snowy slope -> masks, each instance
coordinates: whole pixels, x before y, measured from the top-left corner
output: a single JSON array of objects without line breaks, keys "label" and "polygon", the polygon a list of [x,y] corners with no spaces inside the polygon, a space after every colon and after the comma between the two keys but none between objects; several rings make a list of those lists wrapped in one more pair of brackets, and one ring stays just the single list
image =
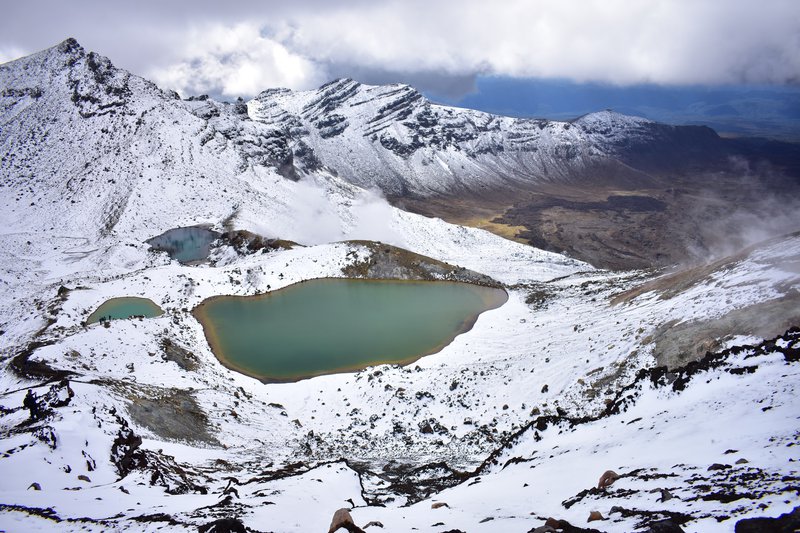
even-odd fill
[{"label": "snowy slope", "polygon": [[[791,447],[797,433],[796,368],[773,349],[750,361],[748,351],[729,356],[718,369],[701,370],[680,390],[672,391],[670,377],[656,388],[635,375],[651,361],[653,345],[647,338],[666,318],[682,313],[688,320],[711,317],[762,301],[770,291],[800,286],[797,274],[788,269],[800,255],[800,239],[793,237],[764,248],[671,297],[648,291],[623,304],[612,305],[613,296],[644,281],[641,277],[583,273],[535,286],[551,293],[542,305],[525,305],[526,288],[511,289],[508,304],[481,317],[475,327],[440,352],[406,368],[386,367],[280,385],[266,385],[224,369],[203,344],[202,329],[182,309],[212,294],[251,293],[263,286],[328,275],[348,260],[349,245],[320,246],[245,258],[223,268],[161,265],[106,281],[75,279],[89,288],[70,292],[43,342],[55,341],[34,351],[33,359],[76,373],[70,382],[76,396],[51,419],[30,428],[53,428],[55,448],[21,427],[27,416],[21,405],[29,382],[5,375],[2,424],[6,454],[0,466],[15,482],[4,484],[1,501],[34,508],[52,507],[59,517],[87,518],[87,527],[141,528],[132,516],[168,513],[179,531],[221,516],[237,516],[255,530],[298,531],[320,529],[334,510],[351,498],[359,505],[382,502],[387,508],[369,506],[354,511],[357,521],[381,520],[389,531],[424,530],[439,522],[467,531],[528,530],[552,515],[582,526],[591,509],[617,521],[602,524],[602,531],[632,531],[647,515],[613,516],[613,505],[644,512],[670,510],[687,514],[691,530],[730,531],[733,521],[716,523],[717,516],[743,517],[784,512],[796,498],[784,478],[798,475]],[[168,311],[162,318],[83,328],[78,323],[104,298],[122,293],[150,296]],[[476,485],[471,477],[457,487],[429,495],[423,480],[451,474],[440,467],[419,475],[414,490],[407,494],[394,468],[445,460],[458,470],[474,470],[494,449],[497,466],[485,466]],[[142,438],[148,465],[121,478],[109,452],[123,429],[119,416]],[[155,401],[168,406],[194,401],[203,414],[188,436],[147,416]],[[606,468],[626,475],[608,496],[593,493],[567,509],[562,503],[592,485]],[[191,349],[200,364],[190,372],[163,358],[162,337]],[[69,530],[73,525],[22,517],[28,512],[6,510],[1,522]],[[722,503],[704,495],[733,490],[752,495],[748,502]],[[203,509],[219,502],[230,477],[240,497],[218,508]],[[648,490],[665,487],[677,500],[659,506]],[[742,457],[751,462],[720,473],[705,471],[713,463],[730,464]],[[247,286],[245,272],[255,267],[263,270],[258,286]],[[97,506],[95,498],[108,499],[112,489],[116,507]],[[725,481],[721,476],[758,472],[756,477]],[[605,417],[609,400],[627,407]],[[188,417],[187,413],[166,406],[166,416]],[[571,429],[565,419],[590,418]],[[737,287],[736,301],[726,301],[730,286]],[[430,509],[434,501],[448,502],[449,509]],[[669,473],[662,484],[647,473]],[[797,338],[777,345],[797,348]],[[422,501],[407,508],[400,504],[422,497]],[[421,430],[426,421],[435,429],[430,434]],[[501,468],[515,456],[523,462]],[[620,393],[621,387],[636,382],[634,389]],[[43,490],[25,490],[36,481]],[[77,428],[98,426],[91,434]],[[313,506],[315,513],[297,512]]]},{"label": "snowy slope", "polygon": [[719,138],[706,128],[674,127],[608,111],[589,114],[572,122],[510,118],[477,111],[433,104],[408,85],[368,86],[349,79],[339,79],[313,91],[293,92],[283,89],[265,91],[248,103],[249,114],[254,120],[283,129],[292,138],[312,148],[321,162],[352,183],[365,187],[376,187],[391,197],[411,195],[428,196],[438,194],[453,195],[519,187],[529,183],[572,181],[591,172],[611,168],[626,170],[627,157],[641,145],[659,147],[690,135],[696,144]]},{"label": "snowy slope", "polygon": [[[800,235],[789,235],[691,273],[603,272],[577,261],[496,237],[486,232],[400,211],[358,185],[408,188],[420,193],[459,184],[440,173],[462,161],[487,170],[492,138],[505,147],[530,127],[554,166],[563,164],[555,147],[574,136],[577,151],[600,149],[578,138],[583,126],[612,146],[621,132],[649,128],[647,121],[603,114],[580,118],[584,126],[518,121],[429,105],[406,87],[369,87],[342,81],[311,93],[267,92],[244,107],[205,99],[183,101],[70,42],[0,67],[0,273],[0,530],[193,530],[218,518],[237,518],[254,531],[324,531],[334,511],[352,499],[358,524],[380,519],[386,530],[528,531],[552,515],[585,527],[585,514],[595,509],[616,520],[593,527],[606,531],[632,531],[649,517],[610,513],[613,505],[638,511],[681,510],[688,530],[729,531],[740,517],[780,514],[797,505],[796,480],[797,370],[777,348],[798,347],[796,338],[723,356],[718,365],[693,371],[683,390],[646,379],[659,360],[671,327],[713,324],[720,330],[714,348],[760,341],[757,334],[727,317],[761,313],[766,302],[791,307],[800,285]],[[370,248],[343,238],[380,240],[490,276],[504,284],[510,298],[439,352],[404,368],[390,365],[285,384],[265,384],[227,369],[216,360],[190,310],[207,297],[224,294],[256,294],[308,279],[341,276],[343,268],[369,258]],[[293,240],[307,246],[255,254],[217,246],[213,264],[186,266],[150,251],[144,240],[173,227],[204,223]],[[161,317],[84,326],[85,318],[105,300],[121,295],[149,297],[166,311]],[[739,473],[748,499],[703,499],[699,485],[723,484]],[[592,485],[607,468],[624,475],[609,496],[590,493],[568,508],[562,503]],[[414,141],[407,120],[430,122],[424,143],[404,158],[389,148]],[[352,177],[385,164],[402,180],[359,182]],[[521,140],[516,158],[497,158],[495,169],[533,164]],[[751,463],[708,473],[710,463],[726,461],[728,447]],[[650,488],[668,488],[676,498],[658,507]],[[31,388],[44,415],[33,419],[24,401]],[[675,474],[668,478],[647,478],[639,468]],[[469,186],[498,179],[481,170]],[[320,125],[337,112],[347,121]],[[676,363],[674,376],[690,374]]]}]

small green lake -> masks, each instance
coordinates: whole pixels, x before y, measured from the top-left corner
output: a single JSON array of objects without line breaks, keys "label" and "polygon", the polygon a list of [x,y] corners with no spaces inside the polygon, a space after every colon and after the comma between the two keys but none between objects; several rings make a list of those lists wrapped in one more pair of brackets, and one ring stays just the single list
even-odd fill
[{"label": "small green lake", "polygon": [[207,259],[210,251],[210,246],[221,234],[201,226],[175,228],[146,241],[153,249],[167,252],[171,258],[183,264],[198,262]]},{"label": "small green lake", "polygon": [[462,283],[335,279],[320,279],[301,283],[262,295],[245,297],[223,296],[207,299],[192,311],[200,322],[213,352],[227,367],[268,382],[294,381],[319,375],[358,370],[376,364],[407,364],[422,356],[438,352],[459,334],[469,330],[482,312],[499,307],[508,299],[504,290]]},{"label": "small green lake", "polygon": [[125,319],[142,316],[148,318],[158,316],[164,313],[162,309],[152,301],[146,298],[134,297],[121,297],[108,300],[99,306],[87,319],[87,324],[97,323],[102,319]]}]

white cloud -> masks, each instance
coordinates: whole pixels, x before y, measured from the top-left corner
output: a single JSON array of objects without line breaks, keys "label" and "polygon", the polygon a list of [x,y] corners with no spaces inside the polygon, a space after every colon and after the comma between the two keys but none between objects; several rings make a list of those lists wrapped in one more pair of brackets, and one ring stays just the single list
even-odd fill
[{"label": "white cloud", "polygon": [[[35,11],[23,3],[10,4],[5,17],[0,18],[0,34],[7,45],[32,51],[58,42],[69,35],[123,66],[185,93],[207,92],[227,96],[251,96],[269,87],[310,88],[328,80],[329,74],[361,76],[382,81],[394,77],[410,80],[449,76],[463,81],[478,73],[522,77],[561,77],[575,80],[626,84],[646,82],[670,84],[769,83],[800,83],[800,0],[499,0],[397,0],[332,2],[325,0],[243,0],[236,10],[223,3],[200,0],[189,10],[177,4],[146,0],[134,3],[101,3],[93,10],[75,10],[67,2],[43,1]],[[19,51],[0,48],[0,59],[10,58]]]},{"label": "white cloud", "polygon": [[296,29],[284,41],[290,48],[321,61],[352,64],[400,71],[443,70],[454,74],[483,73],[522,77],[563,77],[581,81],[597,81],[626,84],[644,82],[667,83],[780,83],[796,80],[800,69],[800,3],[795,0],[658,0],[638,3],[627,0],[507,0],[502,3],[468,0],[456,3],[395,0],[352,9],[305,13],[296,19]]},{"label": "white cloud", "polygon": [[325,190],[310,178],[305,178],[291,185],[295,190],[296,198],[301,198],[302,202],[298,202],[292,207],[293,222],[287,234],[277,237],[286,238],[304,244],[319,244],[342,240],[343,236],[340,219],[337,213],[336,206],[328,197]]},{"label": "white cloud", "polygon": [[173,63],[152,70],[149,75],[162,87],[174,89],[183,94],[213,93],[231,97],[254,95],[265,89],[274,87],[307,88],[314,87],[325,81],[320,68],[311,61],[264,34],[255,22],[247,22],[230,26],[206,25],[192,29],[186,35]]},{"label": "white cloud", "polygon": [[401,235],[394,226],[394,210],[383,196],[379,190],[365,190],[353,203],[352,210],[354,221],[353,227],[347,233],[347,238],[353,240],[365,240],[378,241],[405,248],[406,244]]},{"label": "white cloud", "polygon": [[0,46],[0,64],[15,60],[26,55],[26,51],[18,47],[14,46]]}]

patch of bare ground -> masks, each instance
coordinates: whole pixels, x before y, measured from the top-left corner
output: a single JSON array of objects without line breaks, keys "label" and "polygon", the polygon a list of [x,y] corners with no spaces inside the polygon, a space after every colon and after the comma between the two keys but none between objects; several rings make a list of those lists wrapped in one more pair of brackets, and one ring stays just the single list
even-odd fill
[{"label": "patch of bare ground", "polygon": [[449,222],[485,229],[500,236],[547,250],[565,254],[601,268],[616,270],[659,268],[707,259],[721,249],[738,249],[750,244],[752,233],[760,233],[762,238],[797,230],[796,202],[790,201],[800,185],[785,176],[742,175],[734,171],[703,172],[658,176],[621,169],[601,169],[590,170],[569,180],[552,180],[542,177],[540,181],[519,183],[514,187],[498,185],[478,193],[474,191],[427,197],[405,197],[389,198],[395,206],[424,215],[441,218]]},{"label": "patch of bare ground", "polygon": [[431,217],[438,217],[450,223],[482,229],[507,239],[524,244],[528,244],[528,240],[518,235],[527,229],[524,225],[511,225],[501,221],[509,209],[513,207],[512,193],[508,192],[503,195],[494,194],[478,197],[472,195],[460,197],[404,198],[393,199],[394,204],[409,211]]},{"label": "patch of bare ground", "polygon": [[[658,365],[674,368],[700,359],[708,352],[720,349],[724,343],[735,335],[745,335],[768,339],[800,323],[800,292],[793,288],[792,283],[779,283],[773,287],[780,295],[771,299],[735,309],[717,318],[684,322],[673,320],[664,323],[641,341],[643,345],[654,343],[654,355]],[[777,243],[780,239],[773,239],[748,247],[730,256],[705,264],[682,268],[647,281],[638,286],[613,296],[610,301],[611,305],[627,304],[647,293],[656,293],[661,300],[668,300],[699,285],[712,283],[715,276],[732,270],[760,247]],[[789,256],[772,259],[760,259],[762,263],[766,261],[769,267],[793,272],[797,258]]]},{"label": "patch of bare ground", "polygon": [[354,260],[342,269],[342,273],[349,278],[414,280],[419,281],[457,281],[498,288],[503,287],[500,283],[488,276],[387,244],[371,241],[349,241],[350,243],[362,246],[371,252],[365,260]]},{"label": "patch of bare ground", "polygon": [[643,344],[655,343],[654,354],[658,365],[672,368],[699,360],[707,353],[720,349],[725,341],[735,335],[747,335],[762,338],[770,338],[794,326],[800,325],[800,292],[792,291],[782,297],[737,309],[717,319],[687,322],[675,324],[669,321],[643,340]]},{"label": "patch of bare ground", "polygon": [[752,248],[730,256],[705,264],[679,268],[612,297],[610,301],[611,306],[630,302],[634,299],[648,292],[659,292],[659,299],[665,300],[670,299],[703,282],[707,282],[712,274],[732,269],[739,262],[746,259]]},{"label": "patch of bare ground", "polygon": [[[648,292],[658,292],[660,300],[668,300],[684,292],[701,283],[708,282],[713,274],[720,273],[732,269],[738,264],[746,259],[757,249],[777,242],[786,237],[800,237],[800,231],[788,235],[767,240],[746,247],[733,254],[715,260],[707,263],[676,267],[662,275],[648,281],[638,286],[613,296],[610,301],[611,306],[630,302],[634,299]],[[792,271],[796,271],[796,264],[800,258],[792,258],[788,260],[783,258],[770,262],[774,267]]]},{"label": "patch of bare ground", "polygon": [[595,187],[572,183],[564,184],[543,183],[531,188],[488,192],[484,196],[469,195],[443,198],[405,199],[395,201],[396,205],[423,215],[439,217],[449,222],[484,229],[502,237],[550,251],[566,254],[603,268],[616,269],[644,268],[669,264],[672,257],[681,255],[671,248],[683,248],[683,242],[665,246],[660,234],[665,226],[665,210],[669,204],[662,193],[654,189],[633,190],[611,186]]}]

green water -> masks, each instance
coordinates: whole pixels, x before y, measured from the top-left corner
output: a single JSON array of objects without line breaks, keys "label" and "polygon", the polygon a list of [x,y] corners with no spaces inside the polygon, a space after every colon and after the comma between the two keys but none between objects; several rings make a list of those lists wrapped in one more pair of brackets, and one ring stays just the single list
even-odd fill
[{"label": "green water", "polygon": [[461,333],[469,329],[481,312],[501,306],[507,299],[506,291],[462,283],[348,280],[344,279],[325,279],[305,282],[263,295],[247,297],[217,297],[206,300],[192,312],[202,325],[213,352],[226,366],[266,381],[292,381],[323,374],[355,370],[381,363],[409,363],[424,355],[437,352]]},{"label": "green water", "polygon": [[204,260],[208,258],[211,243],[218,238],[220,234],[206,228],[198,226],[175,228],[146,241],[153,249],[167,252],[171,258],[185,264]]},{"label": "green water", "polygon": [[111,299],[100,305],[87,319],[87,324],[99,322],[101,318],[120,319],[126,319],[132,316],[136,316],[153,317],[161,315],[164,311],[157,305],[149,299],[136,297],[122,297]]}]

